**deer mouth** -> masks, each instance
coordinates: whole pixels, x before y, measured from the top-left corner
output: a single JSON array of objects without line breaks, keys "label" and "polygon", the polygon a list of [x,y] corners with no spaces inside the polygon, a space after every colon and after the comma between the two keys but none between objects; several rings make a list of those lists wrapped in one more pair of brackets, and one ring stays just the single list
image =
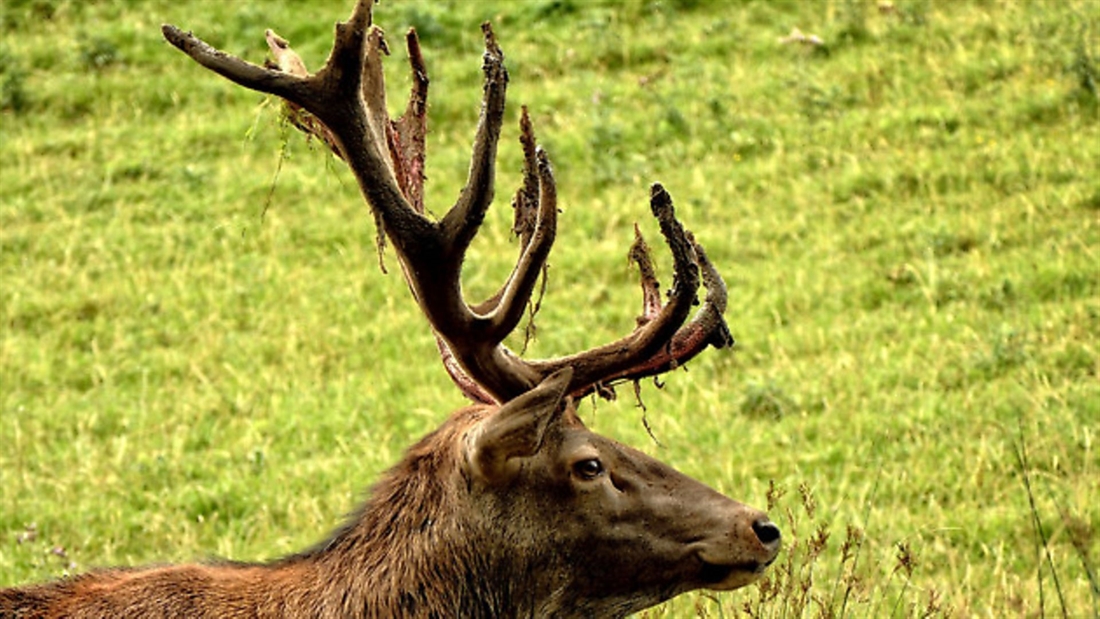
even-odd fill
[{"label": "deer mouth", "polygon": [[735,589],[748,585],[757,580],[774,560],[773,559],[763,563],[752,561],[730,564],[718,564],[702,560],[702,565],[699,576],[704,588],[717,591],[723,591]]}]

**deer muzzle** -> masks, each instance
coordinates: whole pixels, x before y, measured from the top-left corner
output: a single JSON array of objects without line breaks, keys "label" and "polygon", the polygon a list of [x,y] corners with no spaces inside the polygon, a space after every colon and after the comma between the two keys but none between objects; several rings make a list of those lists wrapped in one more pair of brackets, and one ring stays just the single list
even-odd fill
[{"label": "deer muzzle", "polygon": [[741,521],[729,535],[710,540],[704,540],[698,543],[696,554],[701,564],[699,578],[704,588],[714,590],[731,590],[745,586],[757,580],[778,556],[781,546],[781,531],[767,516],[754,510],[750,518]]}]

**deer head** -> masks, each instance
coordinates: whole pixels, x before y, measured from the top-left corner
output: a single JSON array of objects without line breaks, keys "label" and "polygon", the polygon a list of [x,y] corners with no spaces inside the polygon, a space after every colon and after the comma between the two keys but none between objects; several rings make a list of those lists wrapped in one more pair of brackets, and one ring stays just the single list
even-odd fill
[{"label": "deer head", "polygon": [[[266,36],[274,61],[260,67],[224,53],[167,24],[163,36],[197,62],[245,87],[283,97],[295,125],[322,140],[351,168],[383,238],[391,241],[409,287],[436,335],[446,370],[473,405],[461,410],[410,449],[403,460],[382,478],[361,510],[326,542],[311,550],[267,564],[199,565],[97,572],[51,585],[0,592],[0,615],[41,612],[41,616],[94,616],[100,614],[219,616],[514,617],[620,617],[693,589],[731,590],[754,581],[777,556],[781,534],[762,512],[738,503],[638,451],[588,430],[577,415],[573,401],[589,394],[611,395],[615,384],[659,375],[684,363],[707,347],[733,344],[722,317],[726,301],[725,285],[703,250],[676,218],[669,193],[655,183],[649,201],[674,261],[673,287],[663,302],[647,246],[638,233],[630,254],[640,271],[644,306],[635,331],[614,342],[561,358],[526,361],[502,344],[526,313],[554,240],[557,212],[555,180],[547,154],[538,147],[526,109],[520,119],[525,181],[512,200],[521,252],[509,279],[489,299],[472,304],[463,297],[460,281],[463,258],[493,198],[496,148],[501,128],[508,77],[492,29],[485,23],[484,94],[467,183],[455,204],[437,221],[426,216],[423,201],[428,75],[414,30],[406,36],[414,82],[406,114],[391,121],[386,106],[380,61],[387,50],[381,30],[371,25],[372,0],[358,0],[349,20],[336,26],[335,43],[326,65],[312,74],[284,39],[269,30]],[[701,285],[707,290],[700,308],[691,316]]]}]

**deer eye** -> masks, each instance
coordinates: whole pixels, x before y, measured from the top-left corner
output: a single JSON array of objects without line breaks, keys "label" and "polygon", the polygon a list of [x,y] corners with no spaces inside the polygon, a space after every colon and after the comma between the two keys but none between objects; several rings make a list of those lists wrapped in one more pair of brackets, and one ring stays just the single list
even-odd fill
[{"label": "deer eye", "polygon": [[604,472],[604,468],[599,459],[593,458],[579,461],[573,465],[573,470],[577,477],[586,480],[592,480],[598,477]]}]

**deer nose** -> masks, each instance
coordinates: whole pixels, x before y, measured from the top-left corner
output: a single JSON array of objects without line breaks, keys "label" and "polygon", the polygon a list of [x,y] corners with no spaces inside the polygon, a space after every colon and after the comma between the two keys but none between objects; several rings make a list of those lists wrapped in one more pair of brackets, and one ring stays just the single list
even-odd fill
[{"label": "deer nose", "polygon": [[759,541],[766,547],[770,549],[777,547],[781,538],[781,531],[776,525],[766,518],[760,518],[753,522],[752,528]]}]

